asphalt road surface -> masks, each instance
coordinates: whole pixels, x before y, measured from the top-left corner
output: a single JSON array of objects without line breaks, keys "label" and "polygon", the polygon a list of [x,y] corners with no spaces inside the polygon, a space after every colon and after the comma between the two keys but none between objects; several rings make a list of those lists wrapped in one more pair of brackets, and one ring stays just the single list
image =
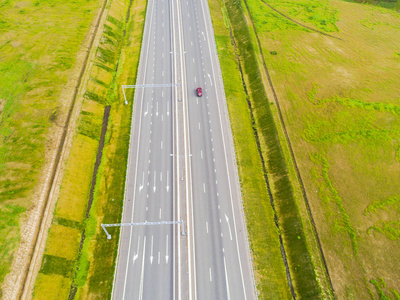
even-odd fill
[{"label": "asphalt road surface", "polygon": [[[137,224],[122,227],[116,271],[112,299],[256,299],[256,295],[246,235],[232,141],[223,88],[207,0],[149,0],[147,10],[136,91],[129,153],[123,218],[122,222]],[[196,97],[196,87],[203,87],[203,97]]]}]

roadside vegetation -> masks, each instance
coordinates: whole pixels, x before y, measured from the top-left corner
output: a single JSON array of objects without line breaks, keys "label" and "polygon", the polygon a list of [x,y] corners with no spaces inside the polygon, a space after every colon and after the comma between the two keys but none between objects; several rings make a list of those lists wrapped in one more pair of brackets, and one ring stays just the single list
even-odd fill
[{"label": "roadside vegetation", "polygon": [[[306,0],[243,0],[250,13],[249,28],[254,25],[256,36],[254,40],[260,47],[277,97],[270,105],[276,121],[280,122],[287,134],[307,199],[326,263],[334,293],[338,299],[399,299],[400,274],[399,253],[400,232],[399,220],[400,212],[398,199],[400,194],[399,177],[400,90],[397,85],[400,80],[400,61],[398,57],[400,18],[396,2],[371,1],[371,5],[339,0],[322,1]],[[297,201],[301,216],[307,216],[302,212],[302,203]],[[312,234],[306,234],[306,238],[312,244]],[[309,247],[311,255],[315,252]],[[262,128],[256,123],[257,130]],[[291,157],[286,155],[286,162]]]},{"label": "roadside vegetation", "polygon": [[230,24],[224,4],[217,0],[209,2],[218,52],[224,81],[224,85],[234,140],[244,207],[248,231],[257,287],[260,299],[272,298],[281,299],[290,299],[290,293],[279,243],[279,231],[274,222],[274,212],[270,204],[267,185],[264,179],[263,163],[259,155],[256,137],[254,133],[252,116],[248,106],[249,97],[244,89],[239,65],[237,59],[237,54],[230,36]]},{"label": "roadside vegetation", "polygon": [[[110,2],[102,36],[86,87],[85,98],[62,184],[40,271],[36,280],[33,299],[81,299],[96,298],[107,299],[111,295],[118,242],[119,230],[112,231],[113,239],[108,241],[99,224],[120,222],[123,201],[126,165],[129,140],[133,93],[127,92],[130,101],[128,105],[124,105],[121,85],[135,82],[145,16],[146,0],[137,1],[125,0]],[[100,138],[105,134],[105,140]]]},{"label": "roadside vegetation", "polygon": [[60,96],[75,63],[77,54],[99,5],[97,0],[64,2],[27,0],[22,2],[10,0],[0,2],[0,161],[0,283],[2,285],[5,275],[9,272],[14,255],[20,243],[20,231],[21,223],[28,219],[29,213],[35,204],[33,197],[45,160],[46,147],[52,144],[50,134],[67,112],[62,110],[66,102]]}]

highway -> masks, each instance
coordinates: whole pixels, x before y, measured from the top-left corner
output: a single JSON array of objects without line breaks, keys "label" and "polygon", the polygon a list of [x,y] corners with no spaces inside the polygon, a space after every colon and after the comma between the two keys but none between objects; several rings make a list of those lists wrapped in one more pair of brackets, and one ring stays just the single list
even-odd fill
[{"label": "highway", "polygon": [[[137,80],[134,103],[122,223],[140,223],[122,227],[112,297],[114,299],[257,299],[256,295],[243,215],[239,185],[234,157],[234,152],[220,71],[207,0],[148,0],[146,19]],[[199,86],[203,88],[203,97],[197,97],[195,90]],[[158,223],[164,221],[176,223]]]}]

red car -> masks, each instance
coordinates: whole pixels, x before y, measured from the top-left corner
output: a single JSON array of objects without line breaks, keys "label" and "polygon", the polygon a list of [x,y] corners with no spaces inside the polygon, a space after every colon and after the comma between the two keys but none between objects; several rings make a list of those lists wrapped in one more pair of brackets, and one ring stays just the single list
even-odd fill
[{"label": "red car", "polygon": [[203,88],[199,87],[196,89],[197,95],[198,97],[202,97],[203,93],[202,94],[202,89]]}]

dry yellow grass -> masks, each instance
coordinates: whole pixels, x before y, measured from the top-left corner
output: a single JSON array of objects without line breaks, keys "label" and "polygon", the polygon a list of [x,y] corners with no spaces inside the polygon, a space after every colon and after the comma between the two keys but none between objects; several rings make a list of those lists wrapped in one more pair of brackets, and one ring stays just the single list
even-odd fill
[{"label": "dry yellow grass", "polygon": [[54,223],[50,230],[48,238],[46,245],[45,254],[52,255],[65,258],[69,260],[74,260],[78,252],[80,237],[80,230],[55,224]]},{"label": "dry yellow grass", "polygon": [[84,101],[82,108],[83,111],[89,112],[94,114],[98,116],[100,116],[103,114],[104,110],[104,106],[94,101],[88,100],[88,99]]},{"label": "dry yellow grass", "polygon": [[74,139],[70,155],[67,163],[64,177],[56,210],[56,215],[66,219],[81,222],[83,219],[86,210],[90,187],[91,178],[95,160],[95,154],[98,146],[98,142],[85,136],[77,134]]},{"label": "dry yellow grass", "polygon": [[39,273],[36,281],[36,286],[34,294],[34,299],[40,300],[67,299],[69,291],[70,285],[70,280],[64,276],[52,274],[48,275]]}]

